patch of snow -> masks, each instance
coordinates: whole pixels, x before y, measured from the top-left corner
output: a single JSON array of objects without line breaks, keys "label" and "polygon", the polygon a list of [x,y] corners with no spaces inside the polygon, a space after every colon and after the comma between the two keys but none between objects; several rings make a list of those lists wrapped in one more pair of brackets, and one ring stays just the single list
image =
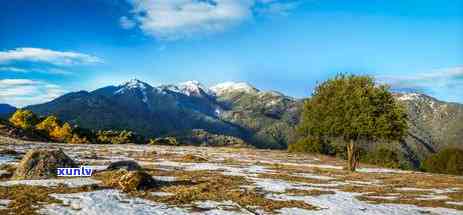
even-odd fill
[{"label": "patch of snow", "polygon": [[247,83],[243,82],[224,82],[211,87],[209,89],[217,95],[220,95],[229,92],[236,92],[253,93],[258,92],[258,90],[252,86]]},{"label": "patch of snow", "polygon": [[147,95],[147,90],[152,88],[151,86],[146,83],[143,82],[136,79],[133,79],[119,86],[122,87],[114,93],[115,95],[124,93],[125,91],[135,89],[139,89],[142,94],[142,101],[146,104],[148,100]]},{"label": "patch of snow", "polygon": [[251,178],[254,182],[256,187],[263,189],[264,191],[273,192],[280,192],[278,193],[284,192],[287,190],[293,189],[304,190],[324,190],[328,191],[331,189],[325,189],[319,187],[322,187],[331,188],[336,187],[339,185],[334,183],[332,184],[320,184],[302,183],[298,183],[296,182],[292,183],[282,180],[263,178]]},{"label": "patch of snow", "polygon": [[463,202],[455,202],[450,201],[446,202],[446,204],[455,205],[459,206],[463,206]]},{"label": "patch of snow", "polygon": [[398,199],[398,196],[364,196],[370,199],[375,199],[390,200],[394,200]]},{"label": "patch of snow", "polygon": [[283,208],[277,211],[281,215],[305,215],[309,213],[313,213],[314,212],[309,210],[298,208]]},{"label": "patch of snow", "polygon": [[138,215],[150,214],[159,215],[185,215],[189,213],[184,209],[174,207],[170,207],[164,204],[156,203],[138,198],[131,198],[124,194],[116,190],[100,190],[98,191],[68,194],[51,194],[51,196],[60,200],[63,201],[63,205],[57,204],[46,205],[45,207],[39,211],[44,214],[57,215],[65,214],[86,215],[127,215],[125,214]]},{"label": "patch of snow", "polygon": [[318,196],[292,196],[281,194],[272,194],[267,196],[267,198],[275,200],[286,201],[292,200],[303,201],[309,204],[320,208],[320,210],[307,210],[302,213],[308,215],[313,214],[322,215],[343,214],[348,215],[361,214],[384,215],[388,215],[392,214],[397,215],[420,215],[429,213],[432,214],[460,215],[462,211],[444,208],[435,208],[419,207],[414,205],[396,204],[370,204],[354,198],[360,194],[337,191],[335,194],[330,194]]},{"label": "patch of snow", "polygon": [[253,173],[268,173],[273,172],[273,171],[266,168],[262,166],[255,165],[251,165],[253,166],[250,166],[246,168],[244,168],[246,172]]},{"label": "patch of snow", "polygon": [[396,99],[403,101],[414,100],[415,100],[419,98],[420,94],[416,93],[406,93],[404,94],[403,94]]},{"label": "patch of snow", "polygon": [[0,209],[6,209],[8,205],[11,201],[12,200],[4,199],[0,199]]},{"label": "patch of snow", "polygon": [[151,192],[151,195],[162,197],[168,196],[172,196],[174,195],[173,193],[163,192]]},{"label": "patch of snow", "polygon": [[5,175],[3,174],[8,174],[8,171],[4,170],[0,170],[0,176]]},{"label": "patch of snow", "polygon": [[217,107],[214,112],[216,116],[220,116],[221,112],[222,112],[220,108]]},{"label": "patch of snow", "polygon": [[69,179],[55,179],[33,180],[18,180],[2,181],[0,182],[0,186],[8,186],[23,185],[36,186],[55,187],[61,184],[63,184],[69,187],[79,187],[83,186],[97,184],[101,182],[90,178],[71,178]]},{"label": "patch of snow", "polygon": [[296,185],[282,180],[266,179],[255,179],[254,182],[255,183],[257,187],[261,188],[266,191],[271,192],[284,192],[289,189],[293,189],[297,186]]},{"label": "patch of snow", "polygon": [[206,200],[208,201],[196,202],[195,203],[196,207],[203,209],[210,209],[225,208],[223,207],[230,209],[235,207],[239,207],[237,204],[231,201],[218,202],[216,201]]},{"label": "patch of snow", "polygon": [[445,200],[449,198],[448,196],[442,195],[422,195],[419,197],[415,199],[418,200]]},{"label": "patch of snow", "polygon": [[199,171],[203,170],[212,171],[221,171],[223,175],[238,176],[254,176],[261,173],[269,173],[273,171],[264,167],[256,165],[247,166],[239,167],[235,167],[223,165],[216,163],[186,163],[167,161],[160,161],[162,162],[152,163],[162,168],[169,167],[173,167],[177,169],[181,168],[186,171]]},{"label": "patch of snow", "polygon": [[322,164],[306,164],[290,163],[280,163],[283,165],[301,166],[304,166],[312,168],[329,169],[333,169],[342,170],[343,168],[342,166],[338,166]]},{"label": "patch of snow", "polygon": [[201,82],[195,81],[186,81],[188,82],[184,82],[177,85],[179,91],[184,94],[188,96],[198,96],[202,94],[202,92],[203,92],[209,95],[213,94],[213,92],[211,91],[200,83]]},{"label": "patch of snow", "polygon": [[173,176],[153,176],[154,179],[158,181],[169,182],[173,182],[177,181],[177,178]]},{"label": "patch of snow", "polygon": [[444,189],[433,189],[433,192],[437,194],[453,193],[458,192],[462,189],[459,188],[448,188]]},{"label": "patch of snow", "polygon": [[14,156],[6,155],[0,155],[0,165],[7,164],[16,164],[18,163],[16,158]]},{"label": "patch of snow", "polygon": [[217,209],[211,209],[213,210],[204,211],[206,212],[190,213],[193,215],[254,215],[254,213],[249,212],[243,209],[240,210],[242,211],[229,211]]},{"label": "patch of snow", "polygon": [[408,191],[413,192],[428,191],[432,192],[434,190],[432,189],[417,188],[407,187],[404,187],[400,188],[396,188],[394,189],[398,191],[402,191],[406,192]]},{"label": "patch of snow", "polygon": [[242,208],[237,204],[231,201],[226,201],[220,202],[208,200],[207,201],[197,202],[195,202],[196,207],[201,209],[208,210],[208,211],[200,213],[192,213],[195,214],[216,215],[233,215],[254,214],[247,211]]},{"label": "patch of snow", "polygon": [[432,192],[436,194],[440,194],[451,193],[457,192],[461,189],[457,188],[453,188],[441,189],[432,188],[428,189],[424,188],[417,188],[407,187],[403,187],[401,188],[396,188],[394,189],[398,191],[411,192]]},{"label": "patch of snow", "polygon": [[407,171],[395,169],[379,168],[359,168],[358,167],[357,172],[366,173],[400,173],[411,173],[411,171]]},{"label": "patch of snow", "polygon": [[304,173],[296,173],[291,175],[293,175],[293,176],[306,178],[320,180],[334,180],[335,178],[327,176],[315,175],[316,174]]},{"label": "patch of snow", "polygon": [[364,181],[354,181],[348,180],[344,182],[351,184],[366,185],[376,185],[381,183],[381,181],[380,180]]},{"label": "patch of snow", "polygon": [[148,100],[146,91],[144,90],[141,91],[143,96],[142,101],[146,104]]},{"label": "patch of snow", "polygon": [[108,165],[93,165],[95,166],[89,165],[91,166],[85,166],[90,168],[94,171],[92,172],[98,171],[102,171],[107,169]]}]

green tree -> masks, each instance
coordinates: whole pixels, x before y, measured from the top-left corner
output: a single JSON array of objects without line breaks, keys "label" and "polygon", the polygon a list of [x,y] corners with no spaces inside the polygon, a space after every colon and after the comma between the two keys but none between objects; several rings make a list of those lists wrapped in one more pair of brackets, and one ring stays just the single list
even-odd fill
[{"label": "green tree", "polygon": [[404,137],[408,128],[407,121],[407,117],[404,108],[397,103],[386,85],[376,85],[374,79],[368,76],[358,76],[352,75],[340,74],[332,78],[317,86],[311,98],[305,101],[300,123],[298,127],[298,132],[301,137],[312,137],[325,139],[334,138],[339,138],[345,143],[347,150],[347,169],[354,172],[359,162],[359,154],[356,146],[360,141],[365,142],[379,140],[393,141],[398,140]]},{"label": "green tree", "polygon": [[15,127],[21,128],[27,130],[32,130],[34,127],[38,122],[39,121],[37,116],[31,111],[29,110],[25,110],[19,109],[13,114],[9,120]]},{"label": "green tree", "polygon": [[449,174],[459,175],[463,175],[463,149],[453,148],[445,148],[437,153],[428,157],[427,159],[423,161],[422,165],[422,169],[428,172],[440,173]]}]

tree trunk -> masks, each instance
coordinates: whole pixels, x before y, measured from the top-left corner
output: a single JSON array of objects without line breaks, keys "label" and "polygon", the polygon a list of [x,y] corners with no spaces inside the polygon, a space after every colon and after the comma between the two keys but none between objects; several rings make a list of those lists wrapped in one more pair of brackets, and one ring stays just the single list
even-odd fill
[{"label": "tree trunk", "polygon": [[355,147],[355,143],[354,140],[350,140],[350,141],[347,145],[347,169],[351,172],[355,172],[359,162],[359,156],[357,151]]}]

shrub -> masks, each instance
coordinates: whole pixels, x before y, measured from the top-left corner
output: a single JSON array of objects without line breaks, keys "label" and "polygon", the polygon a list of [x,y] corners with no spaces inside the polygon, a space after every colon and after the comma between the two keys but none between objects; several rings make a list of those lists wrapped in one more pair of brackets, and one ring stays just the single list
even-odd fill
[{"label": "shrub", "polygon": [[164,137],[166,138],[161,138],[151,139],[149,140],[149,144],[154,145],[165,145],[178,146],[179,144],[176,138],[174,137]]},{"label": "shrub", "polygon": [[443,150],[427,158],[422,164],[422,169],[429,172],[437,173],[450,174],[459,175],[463,175],[463,150],[456,148],[448,148]]},{"label": "shrub", "polygon": [[9,120],[15,127],[21,128],[27,130],[32,130],[38,122],[39,121],[37,116],[32,112],[28,110],[20,110],[22,109],[18,110],[13,114]]},{"label": "shrub", "polygon": [[64,123],[61,127],[59,126],[54,129],[51,133],[49,133],[50,138],[51,138],[56,141],[65,142],[69,141],[72,137],[73,136],[73,132],[71,127],[69,123]]},{"label": "shrub", "polygon": [[36,129],[43,132],[48,135],[54,131],[56,129],[60,128],[60,123],[57,117],[53,116],[48,116],[41,122],[35,126]]},{"label": "shrub", "polygon": [[85,137],[80,137],[79,135],[75,134],[73,134],[72,138],[68,141],[69,143],[74,144],[88,144],[91,142]]},{"label": "shrub", "polygon": [[400,168],[401,166],[399,156],[396,152],[391,149],[385,148],[379,148],[375,150],[375,151],[367,153],[366,155],[361,158],[363,162],[377,165],[389,168]]},{"label": "shrub", "polygon": [[96,138],[98,143],[107,144],[116,144],[137,143],[141,143],[143,142],[142,137],[138,136],[133,132],[124,130],[119,132],[120,131],[115,131],[109,130],[111,131],[98,131],[96,135]]},{"label": "shrub", "polygon": [[291,152],[298,152],[315,153],[328,154],[332,151],[331,147],[332,148],[328,142],[324,141],[319,138],[311,137],[306,137],[299,139],[296,143],[290,144],[288,147],[288,151]]}]

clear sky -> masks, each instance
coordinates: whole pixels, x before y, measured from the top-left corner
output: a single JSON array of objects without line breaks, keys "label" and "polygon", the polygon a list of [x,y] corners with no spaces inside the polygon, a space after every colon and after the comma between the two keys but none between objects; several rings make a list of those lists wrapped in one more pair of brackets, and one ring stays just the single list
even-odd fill
[{"label": "clear sky", "polygon": [[391,84],[396,89],[423,92],[446,101],[463,102],[463,0],[457,0],[351,0],[159,0],[13,0],[0,3],[0,103],[8,103],[19,106],[43,102],[69,91],[90,90],[136,78],[154,85],[194,80],[210,85],[226,81],[244,81],[264,90],[276,90],[298,98],[309,96],[315,85],[339,72],[375,75],[379,82]]}]

